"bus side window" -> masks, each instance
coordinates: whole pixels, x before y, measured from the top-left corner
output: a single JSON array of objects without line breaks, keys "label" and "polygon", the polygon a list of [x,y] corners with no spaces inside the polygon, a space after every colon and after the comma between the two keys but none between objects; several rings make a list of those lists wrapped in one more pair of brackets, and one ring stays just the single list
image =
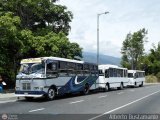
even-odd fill
[{"label": "bus side window", "polygon": [[55,77],[53,76],[57,75],[57,63],[48,63],[47,66],[47,72],[46,70],[48,77]]},{"label": "bus side window", "polygon": [[57,69],[57,64],[55,63],[51,63],[47,64],[47,70],[52,71],[56,71]]},{"label": "bus side window", "polygon": [[105,78],[109,78],[108,70],[105,70]]},{"label": "bus side window", "polygon": [[137,73],[134,73],[134,79],[138,78],[137,77]]}]

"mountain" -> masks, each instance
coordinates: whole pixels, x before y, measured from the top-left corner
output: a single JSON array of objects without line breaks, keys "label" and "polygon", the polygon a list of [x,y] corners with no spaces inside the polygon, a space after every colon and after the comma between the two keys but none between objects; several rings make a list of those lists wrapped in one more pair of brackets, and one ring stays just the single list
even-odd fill
[{"label": "mountain", "polygon": [[[100,54],[99,57],[99,64],[111,64],[120,66],[120,64],[121,58],[111,56]],[[83,53],[83,59],[82,60],[86,62],[96,63],[97,61],[97,54],[96,53],[84,52]]]}]

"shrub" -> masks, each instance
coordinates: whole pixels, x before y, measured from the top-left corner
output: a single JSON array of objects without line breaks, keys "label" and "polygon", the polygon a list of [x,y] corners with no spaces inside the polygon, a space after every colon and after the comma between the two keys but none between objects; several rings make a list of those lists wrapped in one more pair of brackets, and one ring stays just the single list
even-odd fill
[{"label": "shrub", "polygon": [[154,83],[158,82],[158,78],[156,76],[152,75],[149,75],[145,77],[145,82],[148,83]]},{"label": "shrub", "polygon": [[159,83],[160,81],[160,73],[159,71],[156,75],[156,76],[158,80]]}]

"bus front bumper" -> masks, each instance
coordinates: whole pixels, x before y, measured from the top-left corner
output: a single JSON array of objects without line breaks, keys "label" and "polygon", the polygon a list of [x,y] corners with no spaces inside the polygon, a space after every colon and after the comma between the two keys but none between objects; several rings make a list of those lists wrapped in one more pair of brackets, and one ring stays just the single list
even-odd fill
[{"label": "bus front bumper", "polygon": [[43,91],[15,91],[15,96],[20,97],[33,97],[37,98],[42,97],[47,93]]}]

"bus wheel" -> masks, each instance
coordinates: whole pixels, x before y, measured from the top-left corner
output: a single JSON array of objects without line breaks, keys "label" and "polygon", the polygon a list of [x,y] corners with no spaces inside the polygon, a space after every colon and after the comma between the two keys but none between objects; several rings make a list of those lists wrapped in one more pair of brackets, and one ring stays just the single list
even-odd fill
[{"label": "bus wheel", "polygon": [[109,91],[109,84],[106,84],[104,89],[102,90],[105,92]]},{"label": "bus wheel", "polygon": [[141,87],[143,87],[143,80],[140,86]]},{"label": "bus wheel", "polygon": [[134,87],[137,87],[137,83],[135,81]]},{"label": "bus wheel", "polygon": [[55,90],[55,89],[51,87],[52,88],[49,88],[47,96],[48,100],[53,100],[55,97],[55,93],[56,95]]},{"label": "bus wheel", "polygon": [[84,89],[82,93],[85,95],[89,93],[89,85],[87,84],[86,83]]},{"label": "bus wheel", "polygon": [[26,100],[29,101],[33,100],[33,97],[25,97]]},{"label": "bus wheel", "polygon": [[118,87],[118,90],[122,90],[123,88],[123,82],[122,84],[121,82],[120,87]]}]

